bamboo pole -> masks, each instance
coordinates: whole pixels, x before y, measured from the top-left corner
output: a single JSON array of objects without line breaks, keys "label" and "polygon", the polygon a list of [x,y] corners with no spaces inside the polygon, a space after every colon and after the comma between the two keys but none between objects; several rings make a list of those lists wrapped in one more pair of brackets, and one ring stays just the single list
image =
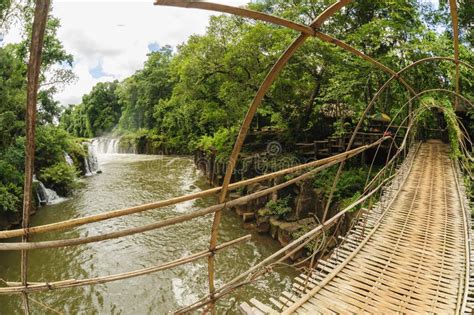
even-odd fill
[{"label": "bamboo pole", "polygon": [[[153,273],[165,270],[186,264],[208,256],[213,254],[213,252],[206,250],[188,256],[155,266],[117,274],[85,279],[73,279],[50,282],[45,282],[41,283],[37,282],[31,283],[26,287],[16,282],[6,282],[10,287],[0,288],[0,294],[9,294],[27,292],[33,292],[46,291],[76,287],[88,285],[93,285],[106,283],[121,280]],[[237,244],[251,240],[251,235],[247,235],[221,244],[216,247],[215,252],[218,252],[224,249]]]},{"label": "bamboo pole", "polygon": [[[396,196],[399,194],[403,187],[403,183],[405,182],[407,177],[405,177],[402,184],[399,187],[394,198],[391,201],[382,215],[378,220],[374,227],[366,238],[360,244],[348,257],[344,262],[343,262],[336,268],[319,284],[312,289],[302,297],[283,312],[282,311],[282,315],[288,315],[293,313],[307,301],[316,293],[338,273],[344,266],[348,264],[351,260],[363,247],[367,242],[373,235],[380,225],[384,217],[385,217],[393,203],[396,199]],[[414,164],[410,164],[410,171],[413,165]]]},{"label": "bamboo pole", "polygon": [[[314,36],[326,42],[331,43],[355,55],[360,57],[365,60],[387,73],[392,75],[396,75],[396,72],[390,68],[380,62],[369,56],[360,51],[344,42],[339,40],[319,31],[316,31]],[[416,94],[416,92],[401,76],[395,76],[407,89],[412,95]]]},{"label": "bamboo pole", "polygon": [[246,18],[263,21],[289,28],[302,33],[310,35],[314,35],[314,29],[308,26],[285,19],[253,10],[242,8],[221,4],[209,2],[197,1],[175,0],[156,0],[154,4],[162,6],[170,6],[186,8],[191,8],[214,11],[230,14]]},{"label": "bamboo pole", "polygon": [[[385,72],[392,75],[396,72],[390,68],[353,47],[341,41],[321,32],[314,27],[312,27],[296,23],[282,18],[256,11],[244,8],[240,8],[216,3],[199,1],[175,0],[156,0],[155,5],[182,7],[183,8],[191,8],[215,11],[224,13],[228,13],[242,17],[271,23],[277,25],[289,28],[307,35],[316,37],[324,41],[335,44],[337,46],[371,63]],[[396,78],[409,90],[411,94],[417,94],[414,90],[406,81],[401,78]]]},{"label": "bamboo pole", "polygon": [[[222,187],[217,187],[211,189],[187,195],[177,197],[162,201],[142,205],[134,207],[111,211],[85,217],[68,220],[29,228],[27,233],[30,235],[51,232],[98,222],[110,219],[138,213],[149,210],[177,204],[181,202],[197,199],[214,195],[220,191]],[[309,168],[323,165],[329,162],[342,157],[348,153],[358,152],[363,147],[359,147],[333,156],[304,164],[298,165],[289,168],[242,181],[230,184],[228,189],[233,190],[255,183],[292,173]],[[17,237],[25,235],[25,229],[14,229],[16,230],[0,231],[0,239]]]},{"label": "bamboo pole", "polygon": [[[456,0],[449,0],[450,12],[452,20],[453,35],[454,57],[456,65],[455,74],[455,89],[456,93],[460,94],[460,76],[459,53],[459,31],[458,20],[457,7]],[[459,108],[459,101],[457,97],[455,100],[455,109],[458,110]]]},{"label": "bamboo pole", "polygon": [[470,249],[471,243],[466,240],[470,240],[470,234],[469,232],[470,226],[468,223],[470,219],[469,215],[471,211],[466,211],[465,206],[463,199],[460,186],[460,181],[458,177],[458,173],[453,161],[451,161],[451,167],[453,171],[457,194],[460,201],[461,210],[463,214],[463,225],[465,233],[465,259],[464,282],[464,291],[461,298],[460,295],[458,300],[459,310],[459,314],[465,313],[466,305],[468,297],[469,289],[470,272],[471,266],[470,267],[471,258],[471,254]]},{"label": "bamboo pole", "polygon": [[27,250],[53,248],[77,245],[103,241],[145,232],[181,223],[199,217],[219,211],[226,207],[231,207],[248,203],[250,201],[264,196],[289,186],[290,185],[305,179],[341,161],[352,157],[390,138],[391,137],[384,137],[370,145],[367,145],[351,153],[345,153],[337,159],[335,159],[295,178],[275,186],[226,202],[221,203],[202,209],[179,216],[143,226],[130,228],[124,230],[98,235],[81,238],[65,239],[49,241],[22,243],[15,242],[7,243],[0,243],[0,251],[15,250]]},{"label": "bamboo pole", "polygon": [[[353,132],[350,139],[346,150],[349,150],[352,146],[355,139],[357,133],[360,129],[364,120],[371,109],[377,100],[383,92],[394,79],[399,77],[403,73],[409,69],[419,64],[430,61],[444,60],[456,62],[455,59],[448,57],[428,57],[415,62],[407,66],[399,71],[387,80],[381,88],[377,92],[366,107]],[[336,174],[325,209],[323,216],[323,221],[327,216],[334,192],[338,182],[341,174],[344,167],[344,162],[342,162]],[[465,62],[459,61],[457,62],[460,63],[471,69],[474,69],[474,67]],[[456,94],[459,96],[461,94]]]},{"label": "bamboo pole", "polygon": [[[27,243],[29,238],[27,232],[30,220],[30,214],[33,203],[33,196],[32,192],[33,186],[32,180],[34,172],[35,146],[36,103],[39,84],[39,78],[44,34],[49,10],[50,0],[37,0],[36,2],[30,47],[30,53],[28,66],[27,81],[26,128],[25,165],[23,206],[22,227],[26,232],[22,237],[22,243]],[[28,253],[25,251],[21,251],[21,279],[23,286],[27,287],[28,267]],[[30,314],[27,293],[23,293],[24,310],[25,314]]]},{"label": "bamboo pole", "polygon": [[[350,205],[328,220],[290,243],[252,267],[250,269],[239,275],[214,292],[216,293],[214,297],[217,299],[221,298],[230,292],[227,289],[235,285],[240,281],[271,263],[289,250],[300,245],[305,242],[306,239],[310,238],[328,228],[337,222],[338,219],[353,208],[364,202],[382,188],[387,182],[393,178],[392,176],[383,181],[382,183],[364,196]],[[210,303],[211,299],[211,295],[208,295],[191,305],[176,311],[176,313],[182,314],[187,314],[194,310],[195,310]]]},{"label": "bamboo pole", "polygon": [[[242,124],[227,166],[226,172],[219,198],[219,202],[223,202],[226,197],[231,179],[235,166],[237,160],[254,116],[265,95],[286,64],[298,49],[302,46],[309,35],[301,33],[297,39],[291,44],[274,65],[259,88],[250,106]],[[319,15],[310,25],[311,28],[318,28],[328,19],[346,5],[353,0],[340,0],[330,6]],[[217,211],[214,216],[214,219],[211,230],[210,248],[211,250],[217,245],[218,229],[222,215],[221,211]],[[214,259],[211,255],[208,259],[209,287],[209,291],[212,296],[215,290],[214,277]],[[214,305],[211,301],[211,308],[213,314],[214,312]]]}]

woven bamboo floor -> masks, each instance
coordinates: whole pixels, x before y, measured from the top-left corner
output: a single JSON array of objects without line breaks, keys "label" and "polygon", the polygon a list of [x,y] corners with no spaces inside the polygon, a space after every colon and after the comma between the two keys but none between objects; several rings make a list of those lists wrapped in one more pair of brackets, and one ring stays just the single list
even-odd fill
[{"label": "woven bamboo floor", "polygon": [[295,279],[292,292],[285,292],[277,299],[271,299],[273,306],[268,306],[254,299],[250,301],[252,306],[244,302],[241,308],[245,314],[271,314],[292,311],[291,305],[298,305],[294,312],[298,314],[349,314],[360,313],[383,314],[403,313],[416,314],[434,313],[443,314],[460,314],[466,296],[465,292],[470,284],[465,280],[469,262],[469,224],[462,206],[466,204],[456,180],[456,170],[449,158],[448,146],[438,142],[423,143],[412,161],[399,172],[406,175],[386,190],[382,199],[357,225],[345,238],[343,242],[326,261],[321,260],[312,274],[304,273]]}]

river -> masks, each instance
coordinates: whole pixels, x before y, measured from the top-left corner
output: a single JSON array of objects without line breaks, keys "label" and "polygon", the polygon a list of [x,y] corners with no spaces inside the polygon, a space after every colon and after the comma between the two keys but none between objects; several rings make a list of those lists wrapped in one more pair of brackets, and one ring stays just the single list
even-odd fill
[{"label": "river", "polygon": [[[32,226],[40,225],[169,198],[210,188],[193,165],[193,161],[187,157],[153,156],[125,154],[99,155],[102,174],[84,178],[80,187],[72,197],[61,203],[44,207],[32,218]],[[207,249],[213,215],[209,215],[173,227],[102,242],[58,249],[35,250],[30,252],[29,280],[33,282],[79,279],[129,271],[155,265]],[[34,300],[65,314],[163,314],[190,303],[207,293],[207,258],[173,269],[131,279],[92,286],[30,294]],[[165,208],[79,227],[67,231],[35,236],[33,241],[90,236],[147,224],[192,211],[213,204],[216,200],[212,197]],[[222,251],[217,254],[217,286],[221,285],[280,248],[279,244],[265,236],[254,233],[251,241]],[[295,275],[293,270],[283,269],[276,273],[241,289],[219,302],[218,313],[238,314],[237,305],[254,297],[264,301],[271,296],[277,296],[291,285],[291,277]],[[241,221],[233,212],[226,210],[221,224],[219,241],[223,242],[248,234],[242,227]],[[19,252],[0,252],[0,278],[16,281],[20,279]],[[0,296],[0,314],[22,314],[20,295]],[[31,302],[32,314],[55,314],[35,302]]]}]

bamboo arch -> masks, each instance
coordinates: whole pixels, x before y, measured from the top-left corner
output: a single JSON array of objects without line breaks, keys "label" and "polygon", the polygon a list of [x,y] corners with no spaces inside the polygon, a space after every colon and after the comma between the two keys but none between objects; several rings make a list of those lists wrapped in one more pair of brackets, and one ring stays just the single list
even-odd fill
[{"label": "bamboo arch", "polygon": [[[0,250],[21,250],[21,283],[11,288],[0,288],[0,293],[22,293],[25,313],[29,313],[28,293],[42,290],[100,283],[133,277],[177,266],[204,257],[208,257],[209,287],[209,294],[203,305],[209,304],[213,313],[216,300],[228,293],[222,288],[216,293],[214,278],[214,256],[216,252],[226,247],[248,240],[248,236],[229,242],[217,246],[217,233],[223,208],[232,205],[232,201],[225,202],[228,191],[248,184],[313,167],[317,167],[294,179],[267,190],[234,200],[235,204],[247,202],[253,198],[272,192],[312,175],[329,166],[339,164],[341,172],[345,160],[378,145],[391,137],[384,137],[372,144],[351,150],[355,134],[351,137],[350,144],[345,152],[327,159],[320,160],[259,177],[231,184],[231,177],[252,120],[264,96],[287,63],[308,38],[312,36],[333,44],[367,61],[392,76],[376,94],[364,111],[363,118],[388,84],[394,79],[399,80],[413,97],[409,101],[428,91],[418,93],[400,76],[403,72],[420,63],[432,60],[450,60],[456,64],[455,87],[456,103],[460,98],[472,105],[472,103],[460,94],[459,78],[461,64],[472,70],[472,67],[459,59],[459,41],[456,0],[450,0],[450,9],[453,22],[454,44],[454,58],[442,57],[431,57],[420,60],[397,72],[341,41],[319,31],[321,25],[353,0],[340,0],[329,6],[308,26],[259,12],[212,3],[199,1],[169,0],[157,0],[155,4],[202,9],[223,12],[272,23],[289,28],[301,33],[280,57],[268,73],[250,105],[236,140],[228,165],[222,186],[198,193],[130,208],[112,211],[102,214],[35,227],[29,227],[34,159],[34,144],[36,102],[38,87],[38,80],[45,27],[50,4],[50,0],[37,0],[34,19],[28,70],[27,116],[27,140],[25,166],[24,200],[22,229],[0,232],[0,238],[8,238],[22,235],[22,243],[0,243]],[[37,248],[49,248],[75,245],[129,235],[179,223],[210,213],[214,213],[209,249],[186,258],[157,266],[124,274],[92,279],[59,281],[55,283],[35,284],[27,280],[28,259],[28,251]],[[61,240],[49,242],[29,242],[29,234],[50,232],[157,208],[211,195],[219,192],[218,204],[191,214],[133,229],[115,232],[86,239]],[[351,207],[362,203],[383,186],[382,182],[378,187],[335,216],[293,242],[251,269],[253,270],[289,250],[294,250],[335,222]],[[355,130],[358,130],[363,119],[362,117]],[[241,275],[235,279],[243,279]]]}]

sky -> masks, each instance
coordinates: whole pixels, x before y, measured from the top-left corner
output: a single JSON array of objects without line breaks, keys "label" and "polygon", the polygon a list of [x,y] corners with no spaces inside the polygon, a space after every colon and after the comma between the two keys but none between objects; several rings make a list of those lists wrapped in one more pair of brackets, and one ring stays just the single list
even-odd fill
[{"label": "sky", "polygon": [[[135,0],[121,1],[103,0],[99,1],[87,0],[53,0],[53,15],[61,20],[61,27],[58,32],[58,37],[63,44],[67,52],[74,56],[73,70],[78,77],[77,81],[67,86],[56,95],[56,99],[63,105],[80,103],[83,95],[89,92],[96,83],[104,81],[122,80],[142,68],[148,53],[166,45],[176,46],[186,41],[191,34],[204,34],[210,16],[217,13],[202,10],[165,7],[153,5],[154,0]],[[17,25],[10,30],[4,37],[4,43],[18,42],[21,32],[21,27]],[[249,0],[218,0],[213,2],[237,6],[246,4]]]}]

